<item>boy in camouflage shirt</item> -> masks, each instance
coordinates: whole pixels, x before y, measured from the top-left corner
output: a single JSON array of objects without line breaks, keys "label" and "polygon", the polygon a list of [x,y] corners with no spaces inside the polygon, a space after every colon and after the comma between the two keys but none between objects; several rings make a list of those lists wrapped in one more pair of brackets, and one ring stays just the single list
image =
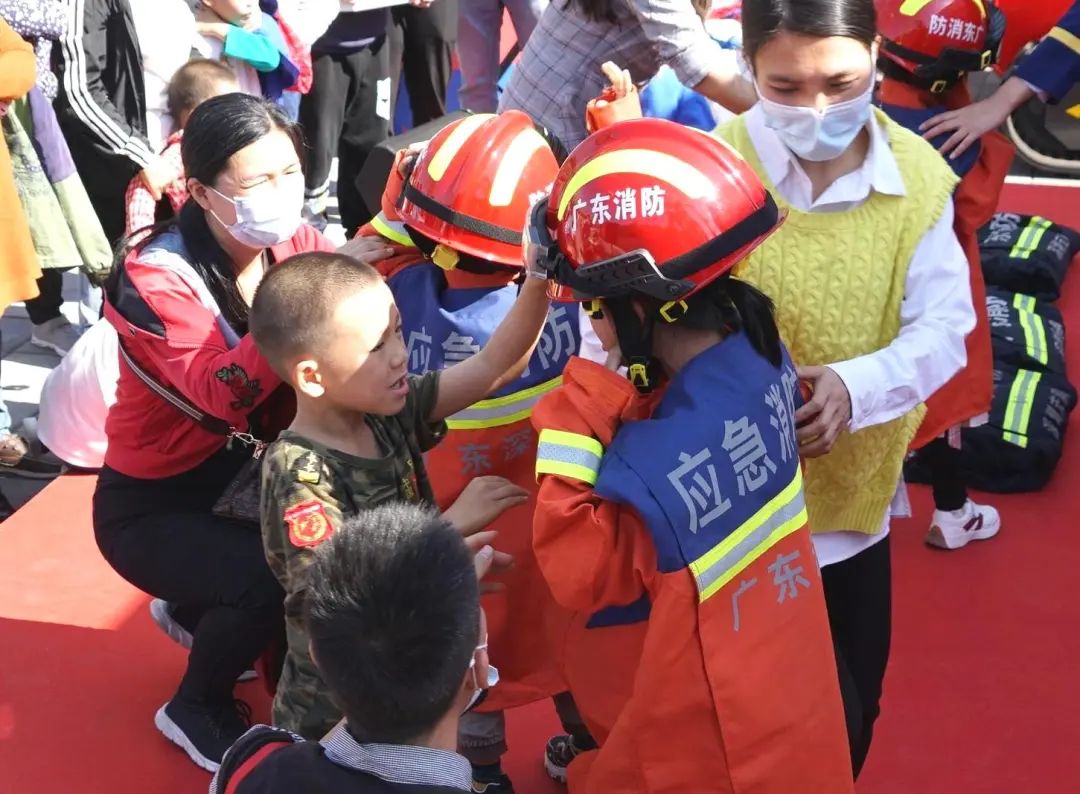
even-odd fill
[{"label": "boy in camouflage shirt", "polygon": [[[419,377],[407,376],[407,349],[401,334],[401,322],[391,292],[373,267],[339,254],[315,253],[295,256],[269,271],[254,297],[249,322],[255,343],[279,376],[297,392],[296,420],[264,453],[261,514],[264,548],[270,566],[285,589],[287,653],[273,706],[273,723],[309,739],[320,739],[342,716],[312,660],[302,619],[307,573],[315,548],[333,534],[345,518],[389,501],[433,502],[421,454],[439,442],[445,432],[444,418],[478,401],[522,373],[547,318],[548,304],[543,280],[527,278],[515,305],[481,352],[454,366]],[[443,516],[465,536],[481,530],[503,511],[526,500],[526,491],[500,477],[477,477]]]}]

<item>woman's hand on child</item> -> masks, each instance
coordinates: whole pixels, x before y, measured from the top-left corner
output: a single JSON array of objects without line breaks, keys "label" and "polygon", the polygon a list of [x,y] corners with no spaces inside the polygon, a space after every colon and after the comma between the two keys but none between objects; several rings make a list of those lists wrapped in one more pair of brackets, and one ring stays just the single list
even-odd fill
[{"label": "woman's hand on child", "polygon": [[495,550],[491,545],[498,533],[494,531],[483,531],[465,538],[466,545],[474,555],[474,566],[482,593],[496,592],[506,588],[502,583],[494,582],[483,582],[484,578],[490,573],[499,574],[507,571],[512,567],[513,557],[507,553]]},{"label": "woman's hand on child", "polygon": [[160,156],[154,156],[139,174],[142,183],[151,194],[155,201],[159,201],[162,197],[165,188],[179,176],[174,166]]},{"label": "woman's hand on child", "polygon": [[385,259],[393,255],[394,249],[388,245],[386,240],[377,236],[355,236],[339,248],[338,252],[370,265]]},{"label": "woman's hand on child", "polygon": [[1000,127],[1014,110],[1032,97],[1036,92],[1023,80],[1015,76],[1008,79],[990,97],[962,108],[945,112],[928,120],[919,127],[924,137],[929,140],[949,132],[953,133],[939,149],[942,155],[955,159],[980,140],[982,136]]},{"label": "woman's hand on child", "polygon": [[486,475],[472,479],[456,500],[443,514],[445,519],[467,537],[481,531],[506,510],[526,502],[530,492],[503,477],[491,475]]},{"label": "woman's hand on child", "polygon": [[799,452],[802,457],[810,458],[825,455],[833,448],[837,439],[846,428],[851,416],[851,401],[847,388],[842,379],[832,369],[822,366],[797,368],[798,379],[808,381],[812,387],[812,398],[795,412],[796,435],[799,445]]}]

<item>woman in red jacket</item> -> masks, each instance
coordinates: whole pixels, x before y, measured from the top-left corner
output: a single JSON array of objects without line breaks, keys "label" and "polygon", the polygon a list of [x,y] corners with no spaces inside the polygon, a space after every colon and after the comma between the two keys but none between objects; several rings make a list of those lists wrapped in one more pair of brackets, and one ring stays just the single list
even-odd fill
[{"label": "woman in red jacket", "polygon": [[[291,419],[290,395],[258,352],[247,330],[248,307],[266,269],[296,252],[333,249],[319,233],[301,223],[303,196],[299,132],[278,109],[261,99],[236,93],[210,99],[193,112],[185,133],[182,156],[191,198],[175,220],[151,232],[129,251],[107,287],[106,317],[118,332],[125,361],[107,423],[108,448],[94,499],[94,522],[97,545],[114,570],[137,587],[169,603],[151,605],[158,623],[191,650],[186,672],[174,697],[156,714],[155,725],[203,767],[215,770],[226,748],[246,730],[245,719],[233,698],[233,686],[282,627],[283,593],[264,560],[258,523],[217,516],[212,507],[253,452],[253,446],[209,429],[214,424],[269,442]],[[152,389],[150,382],[167,390],[205,418],[198,422]]]}]

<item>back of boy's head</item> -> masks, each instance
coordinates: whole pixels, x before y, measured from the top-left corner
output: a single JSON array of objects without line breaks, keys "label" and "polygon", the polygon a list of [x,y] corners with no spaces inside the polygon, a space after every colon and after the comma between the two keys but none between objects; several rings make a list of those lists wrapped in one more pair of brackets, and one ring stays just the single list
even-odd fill
[{"label": "back of boy's head", "polygon": [[206,100],[223,93],[229,93],[240,90],[236,77],[231,69],[219,61],[199,58],[190,60],[175,73],[168,86],[167,101],[169,112],[178,122]]},{"label": "back of boy's head", "polygon": [[395,502],[358,515],[344,523],[318,550],[308,580],[306,623],[316,663],[324,680],[347,717],[351,732],[362,742],[407,744],[427,735],[454,706],[479,638],[479,591],[471,556],[458,532],[435,513],[418,505]]},{"label": "back of boy's head", "polygon": [[260,352],[279,376],[287,382],[291,381],[290,369],[298,356],[315,355],[326,349],[335,310],[342,300],[381,282],[381,277],[373,267],[344,254],[321,252],[312,252],[294,255],[271,269],[264,277],[253,299],[249,316],[249,329]]}]

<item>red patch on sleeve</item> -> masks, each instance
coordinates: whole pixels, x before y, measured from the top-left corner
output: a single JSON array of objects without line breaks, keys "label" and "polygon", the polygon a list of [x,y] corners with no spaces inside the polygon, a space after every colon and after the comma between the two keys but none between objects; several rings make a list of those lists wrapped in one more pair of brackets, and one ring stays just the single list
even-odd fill
[{"label": "red patch on sleeve", "polygon": [[316,500],[312,500],[295,505],[284,512],[284,520],[289,529],[289,540],[295,547],[310,547],[318,545],[327,539],[332,534],[333,529],[322,503]]}]

